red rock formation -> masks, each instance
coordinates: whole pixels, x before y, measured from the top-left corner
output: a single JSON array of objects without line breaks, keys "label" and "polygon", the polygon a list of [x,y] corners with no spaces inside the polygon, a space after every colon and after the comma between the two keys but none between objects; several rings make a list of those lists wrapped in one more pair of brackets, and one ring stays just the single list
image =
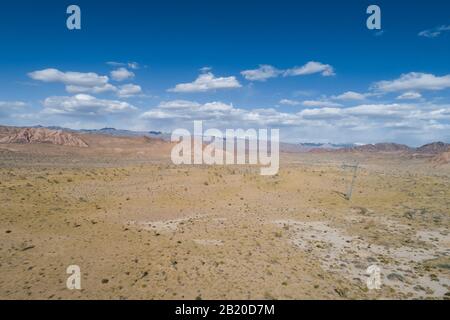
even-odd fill
[{"label": "red rock formation", "polygon": [[78,147],[88,147],[88,144],[80,138],[70,133],[59,130],[51,130],[43,128],[24,128],[18,132],[2,138],[0,139],[0,143],[16,143],[20,144],[37,143],[45,143],[65,146]]}]

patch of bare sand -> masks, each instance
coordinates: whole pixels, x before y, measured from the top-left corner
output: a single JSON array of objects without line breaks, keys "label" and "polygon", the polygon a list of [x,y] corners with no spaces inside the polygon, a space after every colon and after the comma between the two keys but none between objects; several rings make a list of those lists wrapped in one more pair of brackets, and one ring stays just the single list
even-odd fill
[{"label": "patch of bare sand", "polygon": [[450,256],[449,242],[450,238],[448,230],[434,231],[421,231],[416,234],[417,240],[423,240],[424,237],[434,241],[430,248],[422,248],[403,246],[398,247],[392,246],[383,246],[366,242],[361,237],[349,236],[344,231],[334,227],[323,221],[305,222],[290,220],[279,220],[274,223],[290,231],[290,240],[293,245],[319,259],[322,265],[327,271],[345,276],[348,280],[360,284],[369,276],[366,271],[370,265],[378,265],[382,271],[382,283],[409,298],[443,297],[448,292],[450,285],[450,276],[444,273],[437,275],[425,270],[419,270],[421,265],[427,261]]},{"label": "patch of bare sand", "polygon": [[199,218],[198,217],[192,217],[170,220],[154,221],[150,222],[146,221],[130,221],[129,224],[148,231],[163,232],[173,232],[177,231],[179,225],[186,223],[192,223],[194,219]]}]

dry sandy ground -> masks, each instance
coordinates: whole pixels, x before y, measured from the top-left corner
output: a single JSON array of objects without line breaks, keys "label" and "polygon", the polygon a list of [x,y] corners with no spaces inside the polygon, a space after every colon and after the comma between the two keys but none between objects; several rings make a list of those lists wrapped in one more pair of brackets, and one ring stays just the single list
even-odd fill
[{"label": "dry sandy ground", "polygon": [[[386,156],[356,156],[361,163],[352,200],[348,202],[343,196],[352,174],[340,167],[343,162],[349,162],[353,155],[283,155],[279,175],[271,177],[260,176],[257,167],[240,167],[174,166],[163,156],[148,151],[128,152],[120,148],[100,152],[86,151],[84,155],[65,147],[4,145],[0,149],[0,298],[5,299],[356,299],[446,299],[450,294],[450,170],[432,167],[422,160],[401,160]],[[82,290],[68,290],[66,268],[70,265],[79,265],[82,273]],[[381,267],[382,285],[380,290],[367,290],[366,270],[371,264]]]}]

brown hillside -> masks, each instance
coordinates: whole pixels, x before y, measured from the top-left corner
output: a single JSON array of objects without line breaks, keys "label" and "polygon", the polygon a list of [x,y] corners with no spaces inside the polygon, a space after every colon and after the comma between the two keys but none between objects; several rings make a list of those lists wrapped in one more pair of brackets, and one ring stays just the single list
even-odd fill
[{"label": "brown hillside", "polygon": [[43,128],[25,128],[18,131],[19,132],[14,132],[0,139],[0,143],[11,143],[24,144],[43,143],[66,146],[77,147],[88,147],[88,144],[80,138],[70,133],[59,130],[51,130]]}]

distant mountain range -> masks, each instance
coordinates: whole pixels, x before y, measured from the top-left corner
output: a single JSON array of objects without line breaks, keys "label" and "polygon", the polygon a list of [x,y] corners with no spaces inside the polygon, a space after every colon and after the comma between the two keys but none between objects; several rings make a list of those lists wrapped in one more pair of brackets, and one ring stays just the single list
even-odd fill
[{"label": "distant mountain range", "polygon": [[434,142],[415,148],[402,144],[392,143],[362,144],[342,144],[320,143],[301,143],[295,146],[298,152],[324,152],[328,151],[349,152],[390,152],[420,154],[434,155],[444,153],[442,152],[450,151],[450,144],[442,142]]},{"label": "distant mountain range", "polygon": [[298,145],[306,151],[312,151],[321,149],[322,150],[334,150],[352,148],[358,145],[350,143],[343,144],[325,143],[324,143],[301,143]]},{"label": "distant mountain range", "polygon": [[102,134],[116,136],[123,136],[127,137],[140,136],[145,136],[155,138],[155,137],[166,140],[170,139],[170,133],[165,133],[158,131],[137,131],[125,130],[113,128],[108,127],[100,129],[80,129],[78,130],[67,128],[55,126],[50,126],[46,127],[38,125],[31,128],[46,128],[52,130],[60,130],[74,132],[83,133]]},{"label": "distant mountain range", "polygon": [[442,142],[436,142],[428,144],[427,144],[415,149],[416,153],[431,154],[440,154],[444,152],[450,151],[450,144]]},{"label": "distant mountain range", "polygon": [[441,142],[432,142],[434,143],[427,144],[417,148],[413,148],[406,145],[393,143],[384,143],[370,144],[354,147],[348,151],[373,152],[395,152],[408,153],[422,155],[436,155],[450,150],[450,144],[445,143]]},{"label": "distant mountain range", "polygon": [[[434,142],[415,148],[402,144],[393,143],[361,144],[346,143],[340,144],[306,142],[297,144],[280,142],[280,152],[303,153],[310,152],[314,153],[331,152],[366,152],[373,153],[377,152],[392,153],[403,153],[415,156],[426,156],[439,155],[446,152],[450,152],[450,144],[442,142]],[[158,131],[137,131],[125,130],[107,127],[100,129],[82,129],[78,130],[55,126],[50,126],[46,127],[38,125],[32,127],[19,129],[42,129],[78,133],[99,134],[115,136],[133,137],[142,136],[152,138],[156,138],[168,141],[171,137],[170,133],[166,133]],[[22,136],[17,136],[11,135],[7,138],[5,137],[3,143],[16,141],[22,140],[31,135],[29,131],[24,131]],[[44,132],[46,137],[52,132],[40,130],[36,136],[40,137]],[[5,128],[13,128],[11,127],[2,127]],[[35,134],[34,130],[32,133]]]}]

